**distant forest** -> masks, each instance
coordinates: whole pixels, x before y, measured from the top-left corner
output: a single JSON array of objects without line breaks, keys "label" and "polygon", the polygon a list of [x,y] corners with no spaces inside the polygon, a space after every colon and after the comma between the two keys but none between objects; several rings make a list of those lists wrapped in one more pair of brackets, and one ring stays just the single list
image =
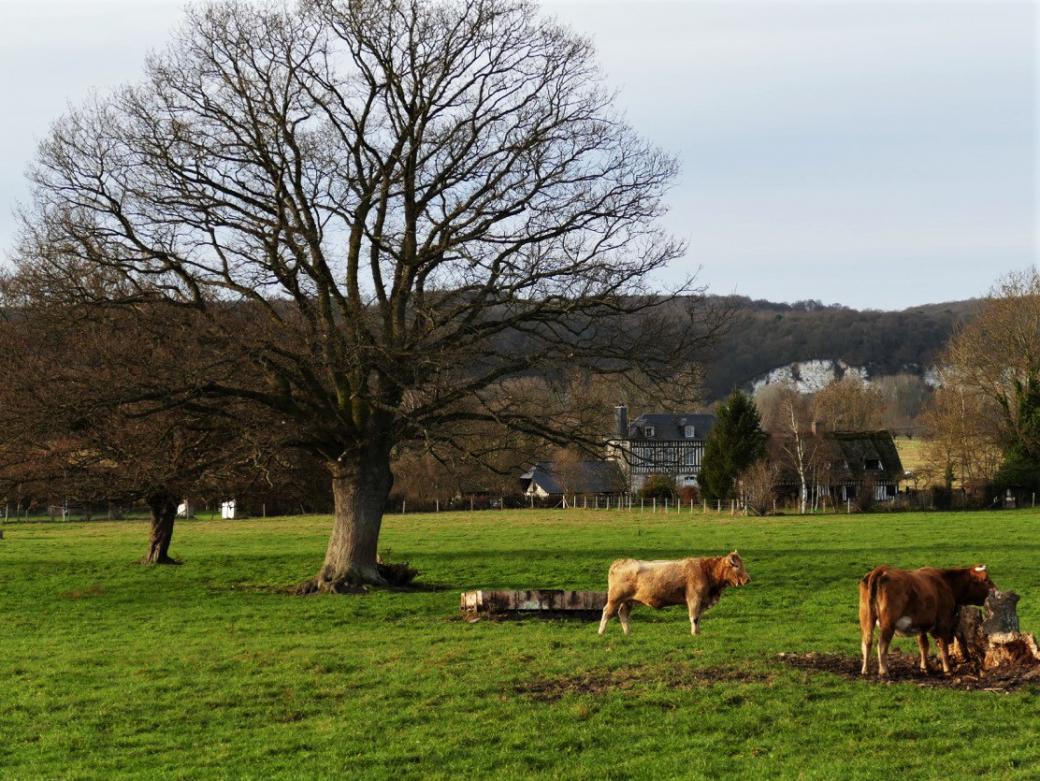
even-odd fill
[{"label": "distant forest", "polygon": [[707,369],[706,383],[709,399],[720,399],[736,388],[743,388],[770,370],[796,362],[817,359],[841,360],[852,366],[864,366],[872,377],[906,372],[921,374],[933,365],[936,356],[946,343],[956,325],[970,317],[978,302],[971,300],[925,305],[898,311],[857,310],[838,305],[826,305],[814,300],[788,304],[731,296],[710,298],[710,302],[733,309],[732,321]]}]

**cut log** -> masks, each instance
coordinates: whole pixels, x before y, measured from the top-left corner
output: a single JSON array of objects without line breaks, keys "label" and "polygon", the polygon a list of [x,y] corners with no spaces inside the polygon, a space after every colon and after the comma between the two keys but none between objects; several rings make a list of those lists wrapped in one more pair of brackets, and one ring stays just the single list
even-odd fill
[{"label": "cut log", "polygon": [[985,614],[975,607],[964,606],[960,609],[955,649],[955,656],[966,662],[974,662],[983,670],[1040,665],[1040,649],[1033,634],[1021,633],[1017,610],[1017,604],[1020,598],[1016,593],[992,590],[984,603]]},{"label": "cut log", "polygon": [[606,592],[541,589],[527,590],[482,590],[463,592],[460,599],[460,610],[468,616],[483,616],[504,618],[515,617],[560,617],[599,618],[606,603]]},{"label": "cut log", "polygon": [[993,589],[987,597],[984,604],[987,615],[983,623],[982,629],[985,634],[990,636],[994,635],[1020,632],[1019,620],[1017,614],[1017,604],[1020,598],[1016,592],[1001,592]]}]

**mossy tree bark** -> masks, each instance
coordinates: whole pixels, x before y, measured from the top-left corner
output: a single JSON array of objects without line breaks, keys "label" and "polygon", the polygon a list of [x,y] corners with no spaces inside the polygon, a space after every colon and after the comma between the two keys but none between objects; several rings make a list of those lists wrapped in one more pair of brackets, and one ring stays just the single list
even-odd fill
[{"label": "mossy tree bark", "polygon": [[331,464],[334,501],[334,523],[323,566],[313,581],[313,590],[324,592],[338,592],[368,585],[388,585],[386,575],[378,560],[378,542],[385,505],[393,482],[388,445],[376,445],[350,454]]}]

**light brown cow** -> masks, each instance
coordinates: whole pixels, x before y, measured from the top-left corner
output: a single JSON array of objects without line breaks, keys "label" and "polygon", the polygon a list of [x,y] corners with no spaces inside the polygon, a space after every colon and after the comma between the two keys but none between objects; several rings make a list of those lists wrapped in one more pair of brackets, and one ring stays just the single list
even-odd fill
[{"label": "light brown cow", "polygon": [[869,654],[875,625],[879,628],[878,648],[879,676],[888,675],[887,656],[890,642],[894,634],[917,637],[920,653],[920,668],[928,673],[928,633],[936,639],[944,673],[951,673],[947,647],[955,638],[958,610],[961,605],[982,605],[987,595],[996,586],[990,579],[985,565],[981,564],[971,568],[899,570],[883,565],[866,574],[859,584],[859,611],[863,659],[861,673],[867,675]]},{"label": "light brown cow", "polygon": [[610,617],[617,614],[624,633],[629,634],[629,612],[634,601],[656,608],[685,603],[688,607],[692,635],[700,634],[699,621],[703,612],[716,603],[727,586],[743,586],[751,581],[736,550],[727,556],[673,560],[644,561],[629,559],[617,560],[611,565],[608,576],[608,593],[599,628],[599,635],[604,634]]}]

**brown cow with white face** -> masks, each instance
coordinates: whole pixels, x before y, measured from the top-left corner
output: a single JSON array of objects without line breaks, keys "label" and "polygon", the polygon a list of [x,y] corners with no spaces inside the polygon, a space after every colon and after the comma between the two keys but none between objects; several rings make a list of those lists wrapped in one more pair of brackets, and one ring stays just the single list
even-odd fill
[{"label": "brown cow with white face", "polygon": [[608,576],[608,595],[599,628],[599,634],[604,635],[610,617],[616,614],[626,635],[630,632],[628,618],[632,603],[639,602],[654,608],[683,604],[688,606],[692,635],[700,634],[699,621],[703,612],[717,602],[726,586],[744,586],[751,581],[736,550],[727,556],[673,560],[644,561],[629,559],[617,560],[611,565]]},{"label": "brown cow with white face", "polygon": [[959,607],[963,605],[982,605],[990,591],[996,587],[989,577],[986,565],[980,564],[974,567],[949,569],[924,568],[913,570],[901,570],[882,565],[869,572],[859,583],[859,610],[863,659],[861,673],[867,675],[869,654],[875,625],[879,628],[878,648],[879,676],[888,675],[887,655],[890,642],[894,634],[917,637],[920,653],[920,668],[927,673],[928,633],[935,638],[939,650],[944,673],[951,673],[947,647],[955,638]]}]

